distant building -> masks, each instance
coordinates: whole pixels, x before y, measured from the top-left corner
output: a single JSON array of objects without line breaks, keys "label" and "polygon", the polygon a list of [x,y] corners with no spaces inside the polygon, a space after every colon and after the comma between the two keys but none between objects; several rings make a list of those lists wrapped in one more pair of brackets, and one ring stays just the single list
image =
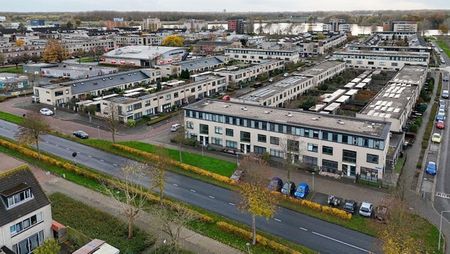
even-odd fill
[{"label": "distant building", "polygon": [[34,249],[43,244],[46,239],[53,238],[52,225],[52,218],[50,202],[36,179],[29,169],[17,169],[4,172],[0,172],[0,253],[13,254],[30,254]]},{"label": "distant building", "polygon": [[142,29],[145,30],[147,30],[151,32],[155,32],[159,30],[162,27],[161,22],[159,18],[147,18],[143,20],[143,25]]},{"label": "distant building", "polygon": [[173,64],[169,65],[161,65],[156,67],[161,71],[162,77],[168,77],[178,75],[180,75],[182,70],[187,70],[191,74],[199,73],[213,70],[224,65],[227,61],[226,57],[220,56],[210,56],[206,57],[199,57],[194,59],[190,59]]},{"label": "distant building", "polygon": [[338,19],[332,18],[334,19],[330,19],[330,21],[326,24],[324,24],[324,29],[325,31],[336,32],[351,32],[351,25],[346,22],[346,20],[342,19]]},{"label": "distant building", "polygon": [[208,27],[208,23],[204,20],[188,19],[190,20],[186,20],[183,24],[183,28],[184,26],[188,31],[193,32],[197,32],[207,28]]},{"label": "distant building", "polygon": [[232,59],[233,59],[250,63],[259,63],[265,60],[270,59],[274,59],[297,63],[300,59],[299,56],[299,52],[296,50],[276,50],[249,48],[225,48],[225,55]]},{"label": "distant building", "polygon": [[235,19],[233,20],[228,20],[228,30],[231,31],[236,32],[238,34],[243,34],[245,33],[245,29],[244,20],[242,19]]},{"label": "distant building", "polygon": [[238,47],[241,46],[241,42],[220,41],[199,41],[193,45],[192,46],[192,52],[197,55],[223,55],[226,48],[234,47]]},{"label": "distant building", "polygon": [[225,68],[218,69],[214,71],[215,74],[226,77],[228,83],[232,83],[236,84],[250,82],[256,80],[256,78],[262,75],[267,74],[275,70],[284,70],[284,61],[280,60],[267,60],[267,61],[257,64],[249,66],[244,68],[240,68],[236,66],[232,66]]},{"label": "distant building", "polygon": [[122,17],[116,17],[112,19],[114,20],[112,21],[117,22],[124,22],[124,18]]},{"label": "distant building", "polygon": [[4,16],[0,16],[0,22],[5,22],[6,21],[6,17]]},{"label": "distant building", "polygon": [[383,25],[383,31],[405,32],[412,32],[416,33],[418,30],[418,26],[417,22],[413,21],[392,21],[390,22],[384,22]]},{"label": "distant building", "polygon": [[29,24],[30,24],[31,27],[38,27],[45,26],[45,20],[40,19],[36,19],[34,20],[30,20]]},{"label": "distant building", "polygon": [[116,65],[130,65],[144,67],[152,67],[150,66],[169,64],[178,62],[182,60],[186,53],[186,49],[179,47],[173,47],[151,46],[126,46],[108,52],[103,55],[101,59],[101,63]]},{"label": "distant building", "polygon": [[11,94],[15,92],[19,92],[28,89],[30,89],[30,85],[28,81],[28,77],[24,75],[13,74],[7,73],[0,73],[0,94]]}]

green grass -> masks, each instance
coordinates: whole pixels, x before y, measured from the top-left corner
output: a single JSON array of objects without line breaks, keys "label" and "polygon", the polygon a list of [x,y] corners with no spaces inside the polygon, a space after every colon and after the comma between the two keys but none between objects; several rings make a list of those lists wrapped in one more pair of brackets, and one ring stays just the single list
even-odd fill
[{"label": "green grass", "polygon": [[[231,176],[236,168],[236,164],[226,161],[193,153],[187,152],[182,151],[182,161],[187,164],[201,168],[227,177]],[[156,146],[154,145],[137,141],[127,141],[125,142],[120,142],[120,144],[128,146],[145,152],[154,153]],[[168,153],[171,159],[179,161],[179,151],[174,149],[167,148]]]},{"label": "green grass", "polygon": [[20,116],[19,116],[5,112],[0,111],[0,119],[17,124],[21,124],[23,120],[24,119]]},{"label": "green grass", "polygon": [[404,165],[406,160],[406,156],[402,156],[404,157],[399,157],[395,165],[394,170],[395,172],[400,174]]},{"label": "green grass", "polygon": [[118,219],[108,214],[84,204],[60,193],[55,193],[49,196],[52,203],[52,215],[55,220],[63,224],[71,227],[82,233],[92,239],[101,239],[116,247],[123,253],[130,253],[128,254],[140,253],[154,244],[154,241],[150,240],[149,236],[144,232],[134,227],[134,235],[132,239],[127,238],[128,232],[126,224]]},{"label": "green grass", "polygon": [[79,62],[82,63],[94,62],[97,62],[95,58],[93,57],[82,57],[76,60]]},{"label": "green grass", "polygon": [[438,46],[445,52],[448,57],[450,57],[450,48],[448,44],[443,39],[439,38],[436,42],[437,42]]},{"label": "green grass", "polygon": [[22,66],[18,66],[17,68],[14,66],[9,66],[7,67],[0,67],[0,73],[15,73],[19,74],[23,73],[23,68]]}]

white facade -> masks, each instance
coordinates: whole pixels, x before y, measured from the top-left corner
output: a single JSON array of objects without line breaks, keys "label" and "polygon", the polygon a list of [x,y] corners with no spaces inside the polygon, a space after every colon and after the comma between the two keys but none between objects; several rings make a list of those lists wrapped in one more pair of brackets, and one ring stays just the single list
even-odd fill
[{"label": "white facade", "polygon": [[247,82],[255,80],[259,76],[263,74],[269,73],[271,71],[279,69],[280,70],[284,69],[284,61],[278,60],[270,60],[246,68],[235,70],[229,70],[226,68],[221,69],[214,72],[216,74],[227,78],[227,82],[232,83]]},{"label": "white facade", "polygon": [[162,27],[161,24],[161,22],[159,18],[147,18],[143,20],[143,30],[149,30],[153,32],[156,31]]},{"label": "white facade", "polygon": [[301,48],[299,53],[303,56],[307,56],[320,55],[326,54],[328,51],[345,43],[347,39],[347,37],[345,33],[341,33],[333,36],[329,38],[317,41],[303,42],[299,43]]},{"label": "white facade", "polygon": [[418,26],[416,22],[393,22],[393,31],[396,32],[412,32],[417,33],[418,29]]},{"label": "white facade", "polygon": [[347,67],[367,69],[397,70],[400,70],[406,64],[428,66],[430,55],[429,53],[421,52],[395,52],[391,51],[387,52],[377,51],[342,51],[334,53],[333,58],[337,60],[341,60],[346,63]]},{"label": "white facade", "polygon": [[245,48],[225,48],[225,55],[232,59],[250,63],[259,63],[265,60],[270,59],[284,60],[284,61],[297,63],[300,59],[299,56],[299,52],[295,50],[273,50],[267,49]]}]

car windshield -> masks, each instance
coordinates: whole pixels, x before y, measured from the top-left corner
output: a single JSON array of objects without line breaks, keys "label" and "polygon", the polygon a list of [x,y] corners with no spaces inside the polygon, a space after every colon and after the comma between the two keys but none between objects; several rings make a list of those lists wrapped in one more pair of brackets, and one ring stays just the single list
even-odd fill
[{"label": "car windshield", "polygon": [[363,207],[362,206],[361,211],[365,212],[369,212],[369,209],[365,207]]}]

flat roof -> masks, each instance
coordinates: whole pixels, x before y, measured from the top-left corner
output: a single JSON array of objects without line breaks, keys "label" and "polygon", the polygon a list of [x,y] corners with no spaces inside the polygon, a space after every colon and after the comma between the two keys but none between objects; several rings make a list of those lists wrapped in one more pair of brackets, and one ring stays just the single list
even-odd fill
[{"label": "flat roof", "polygon": [[309,76],[316,76],[330,69],[346,63],[339,61],[328,60],[323,62],[318,65],[301,72],[300,74],[302,75]]},{"label": "flat roof", "polygon": [[136,59],[153,59],[157,57],[170,51],[181,50],[185,49],[181,47],[175,47],[153,46],[126,46],[108,52],[103,55],[105,57],[119,58]]},{"label": "flat roof", "polygon": [[246,118],[283,124],[290,124],[295,126],[315,128],[323,130],[323,129],[356,135],[384,139],[389,135],[390,123],[365,119],[333,115],[326,115],[318,113],[288,109],[261,106],[227,101],[211,100],[203,100],[186,106],[185,109],[202,111],[206,112]]},{"label": "flat roof", "polygon": [[405,65],[392,79],[391,81],[393,82],[406,83],[410,84],[419,85],[419,83],[422,77],[427,75],[428,68],[424,66],[410,65]]},{"label": "flat roof", "polygon": [[388,56],[408,56],[425,57],[429,57],[429,53],[423,52],[415,52],[395,51],[383,51],[363,50],[348,50],[346,51],[337,51],[332,54],[337,55],[367,55]]},{"label": "flat roof", "polygon": [[268,60],[264,60],[257,64],[256,64],[242,68],[239,68],[239,66],[235,67],[237,68],[233,70],[225,69],[224,67],[224,70],[216,70],[215,72],[219,73],[228,74],[235,74],[239,73],[244,72],[255,69],[261,66],[263,66],[274,63],[280,62],[284,62],[283,60],[269,59]]}]

